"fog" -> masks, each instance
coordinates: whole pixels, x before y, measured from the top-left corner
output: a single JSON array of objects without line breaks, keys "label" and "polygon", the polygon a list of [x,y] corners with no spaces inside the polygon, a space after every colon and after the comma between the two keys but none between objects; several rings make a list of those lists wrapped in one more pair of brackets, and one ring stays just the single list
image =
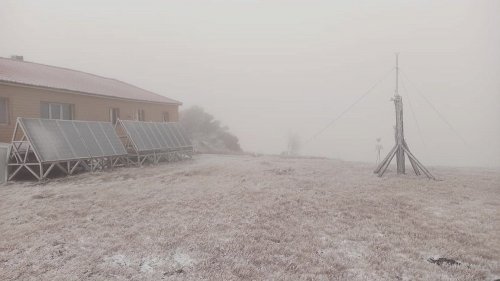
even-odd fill
[{"label": "fog", "polygon": [[[259,153],[279,153],[287,149],[287,135],[298,134],[302,141],[301,154],[323,156],[348,160],[374,162],[376,138],[381,136],[384,156],[394,144],[394,106],[390,99],[394,94],[395,76],[394,70],[362,100],[336,120],[389,71],[395,66],[394,52],[400,52],[400,64],[403,74],[400,80],[400,92],[403,96],[406,139],[413,152],[424,164],[463,166],[500,166],[500,1],[314,1],[244,0],[98,1],[46,1],[2,0],[0,4],[0,56],[23,55],[25,60],[71,68],[118,79],[181,101],[184,108],[194,105],[202,106],[225,124],[239,139],[244,150]],[[333,124],[318,135],[333,120]]]}]

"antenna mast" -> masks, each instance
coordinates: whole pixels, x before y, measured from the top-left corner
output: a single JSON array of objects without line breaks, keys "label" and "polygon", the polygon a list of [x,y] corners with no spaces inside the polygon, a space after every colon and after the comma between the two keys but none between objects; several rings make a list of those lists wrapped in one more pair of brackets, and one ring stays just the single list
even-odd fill
[{"label": "antenna mast", "polygon": [[424,173],[428,178],[435,179],[432,175],[416,158],[410,151],[404,138],[403,117],[403,107],[402,98],[399,94],[398,89],[398,82],[399,70],[398,59],[399,53],[396,53],[396,83],[395,94],[393,99],[395,106],[396,115],[395,138],[396,144],[386,157],[373,172],[377,173],[379,177],[383,176],[387,168],[396,154],[397,174],[405,174],[405,152],[408,156],[409,160],[416,175],[421,175],[420,171]]},{"label": "antenna mast", "polygon": [[399,53],[395,53],[396,59],[396,84],[395,93],[395,97],[398,96],[399,96],[398,88],[399,80],[399,70],[398,61]]}]

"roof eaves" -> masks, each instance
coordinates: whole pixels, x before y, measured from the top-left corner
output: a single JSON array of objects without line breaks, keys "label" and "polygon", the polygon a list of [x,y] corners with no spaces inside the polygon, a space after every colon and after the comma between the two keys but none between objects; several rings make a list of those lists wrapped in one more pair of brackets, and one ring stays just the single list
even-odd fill
[{"label": "roof eaves", "polygon": [[[49,90],[54,90],[71,94],[77,94],[89,96],[113,99],[132,101],[138,102],[157,103],[181,106],[183,103],[179,101],[170,98],[164,97],[165,98],[171,100],[171,102],[163,101],[155,101],[140,99],[135,99],[119,97],[101,94],[90,93],[88,92],[77,91],[69,89],[50,87],[41,85],[31,84],[13,81],[0,79],[0,84],[19,86]],[[163,96],[156,94],[161,97]]]}]

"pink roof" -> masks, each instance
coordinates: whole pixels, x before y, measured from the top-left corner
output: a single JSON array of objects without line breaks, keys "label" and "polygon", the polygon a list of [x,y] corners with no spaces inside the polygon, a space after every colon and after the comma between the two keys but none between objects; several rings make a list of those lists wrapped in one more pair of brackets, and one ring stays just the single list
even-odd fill
[{"label": "pink roof", "polygon": [[180,102],[126,83],[118,80],[103,77],[79,71],[58,67],[41,64],[10,59],[0,57],[0,82],[14,83],[38,87],[43,87],[70,91],[80,93],[133,100],[174,104],[181,104]]}]

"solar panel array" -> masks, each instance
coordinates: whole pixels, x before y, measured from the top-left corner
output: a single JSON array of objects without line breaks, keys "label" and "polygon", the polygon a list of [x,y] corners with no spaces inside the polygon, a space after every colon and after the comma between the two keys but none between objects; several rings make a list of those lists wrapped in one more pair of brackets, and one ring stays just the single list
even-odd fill
[{"label": "solar panel array", "polygon": [[175,122],[146,122],[126,120],[120,120],[121,123],[127,134],[134,144],[137,152],[162,151],[192,150],[193,146],[191,141],[187,136],[185,131],[179,123]]},{"label": "solar panel array", "polygon": [[115,131],[113,125],[107,122],[59,120],[20,118],[21,123],[27,136],[35,150],[38,154],[41,162],[63,161],[94,158],[118,156],[127,155],[126,150]]}]

